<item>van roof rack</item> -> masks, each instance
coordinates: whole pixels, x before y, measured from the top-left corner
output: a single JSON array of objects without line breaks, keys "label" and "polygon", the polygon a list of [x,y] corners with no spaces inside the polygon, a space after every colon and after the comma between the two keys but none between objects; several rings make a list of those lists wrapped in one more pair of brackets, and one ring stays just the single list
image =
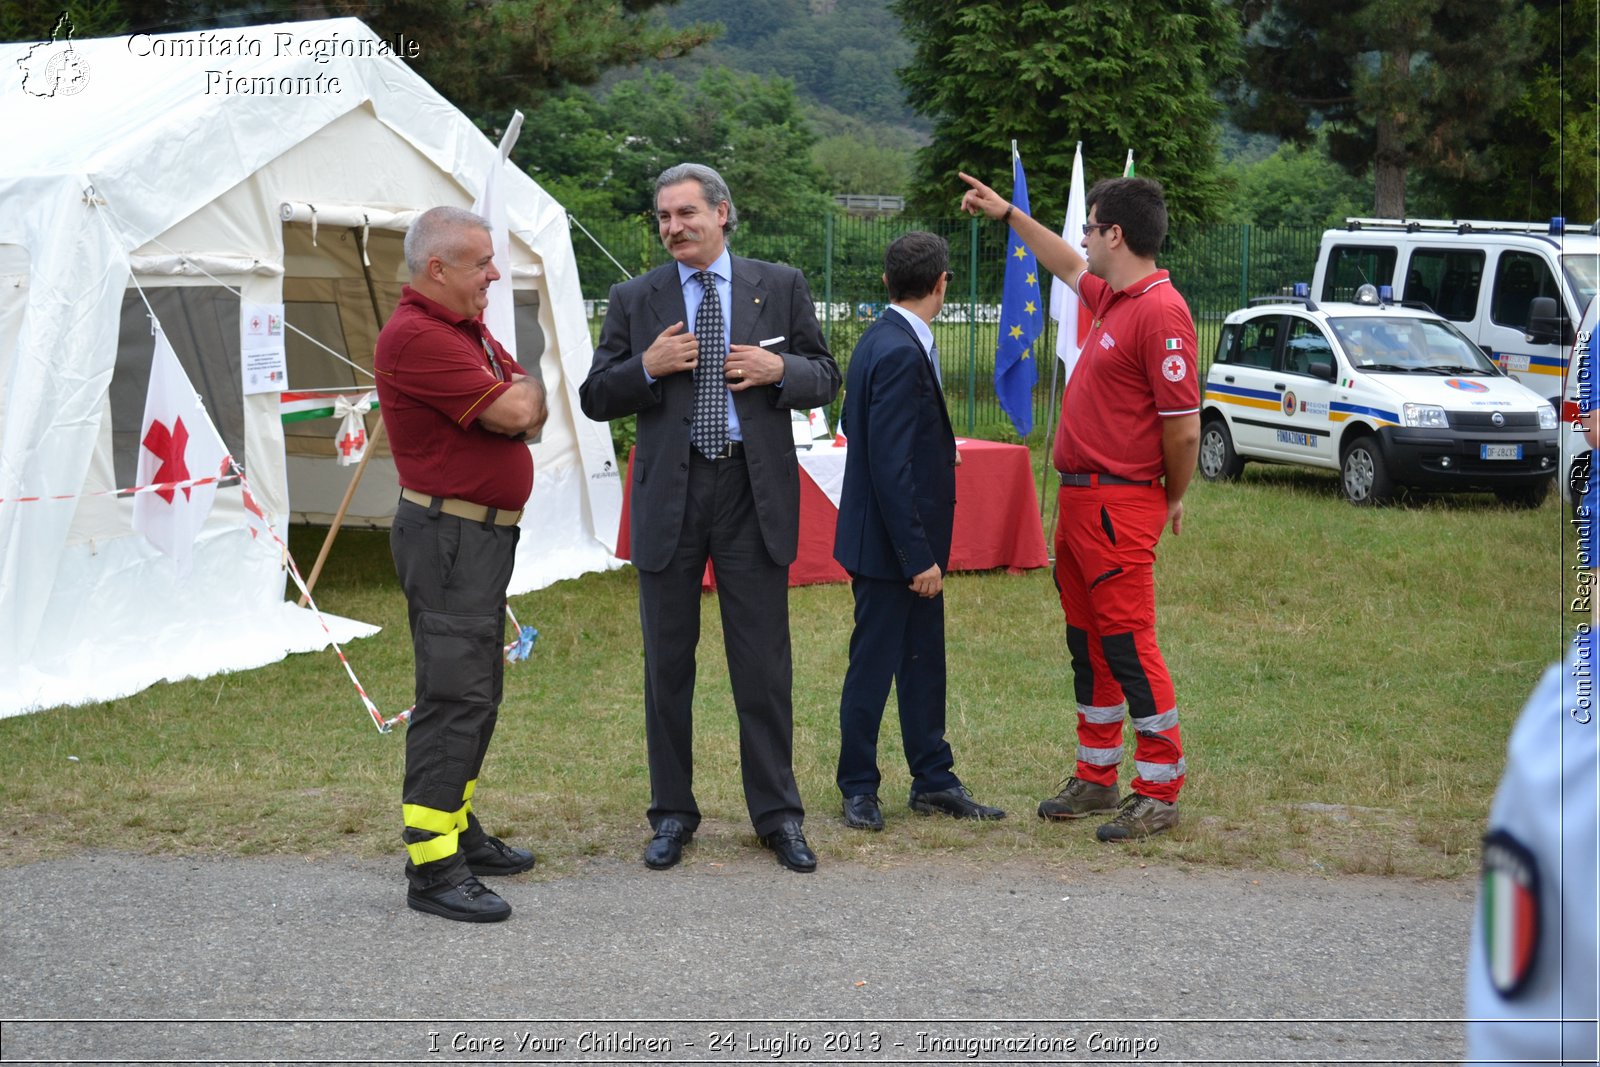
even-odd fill
[{"label": "van roof rack", "polygon": [[1366,229],[1379,230],[1399,230],[1410,233],[1423,232],[1488,233],[1521,233],[1547,235],[1553,232],[1554,221],[1534,222],[1458,219],[1387,218],[1347,217],[1345,221],[1347,230],[1358,231]]}]

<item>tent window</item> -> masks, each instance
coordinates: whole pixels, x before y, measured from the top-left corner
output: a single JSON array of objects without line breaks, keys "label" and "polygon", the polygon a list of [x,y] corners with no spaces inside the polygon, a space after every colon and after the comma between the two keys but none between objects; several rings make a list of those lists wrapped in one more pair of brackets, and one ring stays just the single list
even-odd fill
[{"label": "tent window", "polygon": [[[205,405],[230,454],[243,460],[244,418],[240,352],[239,298],[221,286],[171,286],[146,288],[145,293],[185,371]],[[137,290],[127,290],[122,303],[116,363],[110,390],[115,478],[118,486],[133,486],[137,470],[139,438],[154,347],[148,314]]]},{"label": "tent window", "polygon": [[[285,317],[296,329],[286,331],[286,352],[289,388],[344,386],[368,386],[372,380],[366,375],[357,376],[355,369],[329,355],[322,344],[348,359],[349,354],[338,305],[335,301],[285,301]],[[302,331],[321,344],[314,343],[296,331]]]},{"label": "tent window", "polygon": [[[518,364],[533,378],[548,386],[548,382],[542,368],[542,357],[546,348],[544,332],[539,322],[540,294],[534,290],[515,290],[514,295],[514,325],[516,336],[516,356]],[[542,430],[539,436],[531,439],[535,442],[542,440]]]}]

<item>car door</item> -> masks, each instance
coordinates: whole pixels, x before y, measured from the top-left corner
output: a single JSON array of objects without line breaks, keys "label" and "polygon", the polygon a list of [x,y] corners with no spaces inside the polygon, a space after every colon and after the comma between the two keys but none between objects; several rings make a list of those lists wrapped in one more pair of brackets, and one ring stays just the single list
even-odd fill
[{"label": "car door", "polygon": [[1273,433],[1264,420],[1279,404],[1277,394],[1271,389],[1280,340],[1283,334],[1283,315],[1261,313],[1229,327],[1228,343],[1219,350],[1217,360],[1208,377],[1208,400],[1214,400],[1226,416],[1236,452],[1242,455],[1265,455]]},{"label": "car door", "polygon": [[1477,339],[1502,369],[1538,394],[1559,407],[1566,353],[1562,344],[1530,344],[1525,337],[1532,298],[1542,296],[1553,297],[1559,308],[1565,309],[1565,301],[1549,264],[1543,256],[1535,252],[1511,249],[1500,251],[1496,259],[1487,318]]},{"label": "car door", "polygon": [[1272,445],[1279,457],[1315,466],[1338,468],[1337,440],[1330,417],[1330,405],[1337,387],[1325,376],[1337,367],[1333,346],[1320,324],[1309,317],[1291,314],[1288,318],[1273,388],[1278,393],[1280,418],[1274,428]]}]

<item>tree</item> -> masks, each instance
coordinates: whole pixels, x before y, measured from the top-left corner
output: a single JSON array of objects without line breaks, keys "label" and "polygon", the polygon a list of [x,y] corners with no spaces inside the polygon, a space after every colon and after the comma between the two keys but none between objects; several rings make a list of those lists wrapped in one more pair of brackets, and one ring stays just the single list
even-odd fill
[{"label": "tree", "polygon": [[1236,34],[1219,0],[1158,0],[1136,5],[1114,0],[1062,4],[1049,0],[976,0],[953,5],[897,0],[893,4],[914,47],[913,60],[900,74],[913,107],[933,121],[933,142],[919,153],[914,199],[928,213],[949,213],[963,189],[955,174],[962,169],[1009,191],[1009,141],[1016,138],[1027,171],[1032,204],[1039,217],[1059,218],[1064,211],[1076,142],[1082,140],[1088,181],[1121,174],[1126,150],[1134,150],[1138,174],[1163,181],[1176,225],[1218,217],[1226,194],[1216,154],[1218,104],[1210,91],[1215,77],[1233,69]]},{"label": "tree", "polygon": [[1234,205],[1228,214],[1233,221],[1267,227],[1319,228],[1340,225],[1346,217],[1364,214],[1371,201],[1372,184],[1370,174],[1360,178],[1349,176],[1326,155],[1320,142],[1304,147],[1290,143],[1282,144],[1271,155],[1253,163],[1232,165],[1236,183]]},{"label": "tree", "polygon": [[1327,124],[1329,154],[1352,175],[1374,170],[1374,210],[1379,216],[1403,217],[1409,171],[1462,181],[1485,181],[1494,175],[1487,139],[1492,120],[1515,99],[1529,48],[1533,10],[1517,0],[1244,0],[1238,9],[1247,31],[1241,77],[1229,86],[1235,120],[1245,129],[1271,133],[1299,144],[1308,144],[1322,123]]},{"label": "tree", "polygon": [[598,99],[574,89],[529,119],[515,156],[551,193],[568,205],[584,204],[611,218],[652,212],[655,177],[668,166],[687,161],[702,162],[716,168],[728,182],[742,221],[756,225],[792,216],[813,216],[831,209],[822,174],[810,160],[815,136],[801,113],[790,81],[709,68],[690,86],[666,74],[624,80]]},{"label": "tree", "polygon": [[1437,193],[1459,217],[1537,219],[1557,215],[1590,223],[1600,215],[1600,151],[1596,147],[1600,125],[1600,89],[1595,80],[1600,66],[1597,0],[1532,0],[1535,21],[1533,33],[1534,60],[1523,71],[1520,96],[1494,118],[1489,129],[1487,154],[1497,179],[1493,181],[1458,181],[1440,177],[1434,183]]}]

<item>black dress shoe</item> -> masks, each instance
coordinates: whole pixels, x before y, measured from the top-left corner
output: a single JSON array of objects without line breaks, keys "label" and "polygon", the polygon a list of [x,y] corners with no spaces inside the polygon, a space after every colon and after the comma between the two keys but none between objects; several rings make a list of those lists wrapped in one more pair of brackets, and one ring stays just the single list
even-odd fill
[{"label": "black dress shoe", "polygon": [[976,802],[966,786],[958,785],[950,789],[933,792],[911,791],[909,803],[913,810],[922,814],[945,814],[957,818],[983,820],[996,820],[1006,818],[1003,810]]},{"label": "black dress shoe", "polygon": [[692,839],[693,831],[687,829],[682,822],[674,818],[663,818],[657,826],[653,837],[647,846],[643,857],[645,865],[652,869],[666,869],[676,865],[680,861],[683,847]]},{"label": "black dress shoe", "polygon": [[536,859],[532,851],[511,847],[496,837],[486,835],[481,842],[470,848],[463,850],[462,855],[472,874],[479,877],[515,875],[535,867]]},{"label": "black dress shoe", "polygon": [[843,812],[846,824],[852,828],[873,831],[881,831],[885,828],[877,794],[860,794],[860,795],[845,797],[843,803]]},{"label": "black dress shoe", "polygon": [[474,876],[469,875],[458,882],[445,881],[426,889],[409,888],[407,896],[408,907],[437,915],[451,920],[467,922],[497,922],[509,918],[512,911],[511,906]]},{"label": "black dress shoe", "polygon": [[760,837],[762,844],[773,851],[783,866],[799,873],[812,873],[817,865],[817,858],[808,845],[801,830],[801,824],[795,821],[786,821],[778,829]]}]

